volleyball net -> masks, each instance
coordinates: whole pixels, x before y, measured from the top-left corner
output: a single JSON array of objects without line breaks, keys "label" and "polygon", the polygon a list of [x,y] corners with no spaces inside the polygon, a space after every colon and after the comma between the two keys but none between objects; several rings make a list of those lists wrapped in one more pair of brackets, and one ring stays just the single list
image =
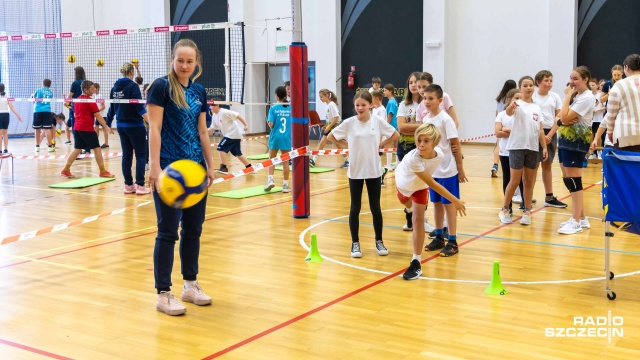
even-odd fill
[{"label": "volleyball net", "polygon": [[[108,108],[110,89],[121,76],[120,69],[123,64],[128,62],[137,67],[133,79],[140,83],[141,90],[157,78],[167,75],[170,64],[172,47],[178,40],[188,38],[196,43],[202,55],[202,74],[196,81],[204,86],[209,103],[232,104],[244,104],[245,57],[244,22],[164,26],[144,28],[53,33],[47,34],[0,35],[0,82],[5,85],[6,98],[0,101],[11,101],[23,120],[20,124],[12,113],[9,134],[19,135],[32,132],[31,121],[35,102],[50,102],[52,111],[58,113],[63,112],[63,103],[71,101],[67,98],[72,83],[75,79],[75,68],[83,67],[87,80],[100,84],[100,92]],[[51,80],[52,99],[39,99],[33,97],[34,92],[43,86],[43,79]],[[144,99],[121,99],[117,102],[145,103]]]}]

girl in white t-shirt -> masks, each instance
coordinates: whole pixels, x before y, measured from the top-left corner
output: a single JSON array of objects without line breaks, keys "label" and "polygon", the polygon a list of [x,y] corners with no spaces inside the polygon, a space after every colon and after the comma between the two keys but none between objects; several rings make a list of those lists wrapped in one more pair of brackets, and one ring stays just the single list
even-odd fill
[{"label": "girl in white t-shirt", "polygon": [[[603,120],[604,116],[604,112],[606,109],[600,101],[600,98],[602,94],[599,89],[599,84],[598,79],[594,78],[589,80],[589,87],[596,100],[596,104],[591,125],[592,129],[592,133],[595,134],[598,132],[600,125]],[[590,149],[591,154],[589,159],[593,159],[600,158],[600,152],[595,150]],[[604,132],[601,136],[601,142],[604,142],[605,138]]]},{"label": "girl in white t-shirt", "polygon": [[415,148],[414,134],[416,129],[420,126],[416,119],[417,108],[422,99],[419,93],[418,82],[421,72],[412,72],[407,81],[407,87],[404,100],[399,105],[397,117],[398,130],[400,135],[397,151],[397,161],[400,162],[406,153],[407,153]]},{"label": "girl in white t-shirt", "polygon": [[7,97],[5,92],[5,88],[4,84],[0,83],[0,140],[3,140],[4,148],[1,153],[8,153],[7,146],[8,148],[8,128],[10,120],[10,116],[9,111],[10,110],[14,113],[20,122],[23,122],[19,114],[14,107],[12,103],[7,101]]},{"label": "girl in white t-shirt", "polygon": [[524,187],[523,197],[524,205],[524,213],[520,221],[521,225],[529,225],[531,221],[531,206],[534,186],[538,167],[541,161],[546,160],[547,156],[546,142],[542,128],[542,109],[534,103],[532,98],[535,88],[534,79],[529,76],[524,76],[519,81],[519,86],[522,96],[522,100],[513,100],[505,110],[506,115],[514,117],[509,138],[505,149],[509,151],[510,181],[505,191],[505,196],[502,209],[499,214],[500,220],[504,223],[512,223],[512,215],[509,211],[509,207],[516,189],[522,178]]},{"label": "girl in white t-shirt", "polygon": [[[502,89],[496,98],[496,117],[500,112],[504,111],[505,106],[510,102],[507,96],[510,91],[517,88],[517,84],[514,80],[508,79],[504,84]],[[502,152],[499,145],[500,143],[500,139],[498,139],[495,146],[493,156],[493,164],[491,170],[491,177],[498,177],[497,173],[498,171],[498,163],[500,155]],[[504,173],[503,178],[504,180]]]},{"label": "girl in white t-shirt", "polygon": [[[317,150],[323,150],[328,139],[328,136],[331,132],[340,122],[340,114],[338,108],[338,99],[335,93],[327,89],[321,89],[319,92],[319,97],[321,101],[327,105],[326,118],[326,124],[323,130],[323,134],[318,144]],[[315,167],[318,156],[314,155],[310,160],[310,166]],[[349,166],[348,157],[345,156],[345,162],[341,167],[345,168]],[[336,143],[337,148],[343,148],[340,143]]]},{"label": "girl in white t-shirt", "polygon": [[[501,110],[496,116],[495,123],[495,133],[498,140],[496,147],[499,151],[499,159],[501,166],[503,177],[503,194],[506,193],[506,189],[511,179],[509,161],[509,152],[507,149],[507,144],[513,124],[513,116],[507,115],[505,110]],[[515,100],[522,100],[522,95],[517,88],[515,88],[508,91],[505,95],[505,99],[506,103],[510,103]],[[522,179],[519,184],[520,193],[522,193],[523,187]],[[512,213],[512,204],[510,201],[509,208],[509,213]]]},{"label": "girl in white t-shirt", "polygon": [[584,66],[578,66],[571,72],[569,85],[565,90],[565,97],[562,109],[558,117],[559,132],[558,152],[565,185],[571,194],[573,208],[571,217],[568,221],[561,223],[558,232],[562,234],[573,234],[582,232],[583,228],[590,228],[590,225],[584,214],[584,204],[582,178],[582,170],[586,155],[590,147],[592,139],[592,133],[591,124],[596,104],[596,99],[588,87],[588,83],[591,76],[590,71]]},{"label": "girl in white t-shirt", "polygon": [[[444,157],[442,149],[436,147],[440,141],[440,133],[434,124],[427,123],[419,126],[415,133],[416,148],[410,151],[396,169],[395,176],[396,180],[397,196],[399,200],[405,207],[405,214],[412,214],[407,219],[413,229],[413,256],[409,267],[403,275],[404,280],[413,280],[419,278],[421,274],[421,254],[423,250],[425,233],[422,221],[425,213],[428,196],[429,187],[453,203],[461,216],[467,213],[464,204],[431,176],[438,168]],[[410,213],[407,209],[411,209]]]},{"label": "girl in white t-shirt", "polygon": [[[350,152],[350,165],[347,172],[351,199],[351,204],[349,218],[349,224],[352,241],[351,256],[357,258],[362,256],[359,240],[359,216],[361,208],[363,187],[366,182],[370,210],[372,215],[375,235],[375,244],[378,255],[387,255],[388,251],[384,245],[382,238],[383,219],[380,204],[381,187],[380,183],[382,174],[378,152],[380,148],[392,143],[400,136],[395,130],[384,118],[375,116],[371,114],[372,95],[366,90],[357,93],[354,99],[354,104],[357,115],[345,120],[328,134],[328,139],[335,143],[345,140]],[[383,136],[387,139],[380,141]]]}]

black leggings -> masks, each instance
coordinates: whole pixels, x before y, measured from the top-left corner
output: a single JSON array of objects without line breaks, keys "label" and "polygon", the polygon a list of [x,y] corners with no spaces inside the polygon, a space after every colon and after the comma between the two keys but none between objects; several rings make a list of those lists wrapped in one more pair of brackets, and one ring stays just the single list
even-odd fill
[{"label": "black leggings", "polygon": [[[601,123],[599,122],[595,122],[597,123],[592,123],[592,132],[593,134],[591,140],[592,142],[595,138],[595,136],[599,128]],[[600,142],[601,146],[605,147],[604,146],[605,139],[607,132],[607,131],[606,131],[601,135]]]},{"label": "black leggings", "polygon": [[[509,183],[511,178],[510,177],[510,173],[509,156],[501,156],[503,155],[499,156],[500,160],[501,167],[503,175],[503,194],[505,193],[507,186]],[[524,198],[522,177],[519,186],[521,197]],[[512,206],[511,199],[509,203],[509,207],[511,210]]]},{"label": "black leggings", "polygon": [[381,189],[381,178],[362,179],[349,179],[349,183],[351,200],[351,204],[349,218],[349,224],[352,241],[355,242],[359,241],[359,216],[362,204],[362,193],[364,184],[366,183],[367,192],[369,200],[369,205],[373,219],[374,231],[376,240],[382,240],[383,219],[380,205]]}]

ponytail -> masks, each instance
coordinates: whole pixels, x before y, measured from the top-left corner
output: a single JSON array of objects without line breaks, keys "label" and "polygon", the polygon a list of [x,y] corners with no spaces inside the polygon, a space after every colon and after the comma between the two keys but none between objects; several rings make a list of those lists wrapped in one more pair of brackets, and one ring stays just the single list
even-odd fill
[{"label": "ponytail", "polygon": [[0,96],[5,96],[5,85],[2,83],[0,83]]},{"label": "ponytail", "polygon": [[325,88],[324,88],[320,90],[319,89],[319,93],[324,95],[328,97],[330,101],[334,102],[337,106],[338,104],[339,106],[338,99],[335,93]]}]

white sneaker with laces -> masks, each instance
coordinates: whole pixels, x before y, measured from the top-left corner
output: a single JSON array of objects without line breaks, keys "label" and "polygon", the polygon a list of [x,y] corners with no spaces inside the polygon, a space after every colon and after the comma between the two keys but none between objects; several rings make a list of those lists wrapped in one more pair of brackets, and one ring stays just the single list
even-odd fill
[{"label": "white sneaker with laces", "polygon": [[[586,217],[583,219],[581,219],[579,223],[580,223],[581,228],[585,229],[589,229],[590,228],[590,224],[587,218]],[[573,218],[568,219],[570,220],[561,223],[559,227],[562,227],[572,222],[578,222]]]},{"label": "white sneaker with laces", "polygon": [[164,291],[159,294],[156,307],[157,311],[170,315],[174,316],[179,315],[186,313],[187,309],[178,299],[176,299],[170,291]]},{"label": "white sneaker with laces", "polygon": [[274,181],[271,177],[267,182],[264,188],[264,191],[270,191],[275,185]]},{"label": "white sneaker with laces", "polygon": [[283,184],[282,187],[282,192],[285,193],[290,193],[291,191],[291,189],[288,184]]},{"label": "white sneaker with laces", "polygon": [[522,197],[518,195],[514,195],[512,198],[512,202],[517,204],[521,204],[522,202]]},{"label": "white sneaker with laces", "polygon": [[522,225],[530,225],[531,223],[531,213],[529,212],[525,212],[521,218],[520,223]]},{"label": "white sneaker with laces", "polygon": [[508,209],[504,209],[500,211],[498,215],[501,222],[505,224],[509,224],[513,223],[513,221]]},{"label": "white sneaker with laces", "polygon": [[424,224],[425,232],[428,233],[429,233],[435,230],[435,227],[428,223],[428,219],[425,218]]},{"label": "white sneaker with laces", "polygon": [[582,232],[582,228],[580,224],[572,218],[570,220],[566,222],[558,229],[558,233],[563,234],[573,234],[577,233]]},{"label": "white sneaker with laces", "polygon": [[192,285],[187,289],[183,289],[181,297],[182,301],[192,303],[200,306],[207,305],[211,304],[212,300],[209,296],[205,294],[203,290],[197,282]]}]

